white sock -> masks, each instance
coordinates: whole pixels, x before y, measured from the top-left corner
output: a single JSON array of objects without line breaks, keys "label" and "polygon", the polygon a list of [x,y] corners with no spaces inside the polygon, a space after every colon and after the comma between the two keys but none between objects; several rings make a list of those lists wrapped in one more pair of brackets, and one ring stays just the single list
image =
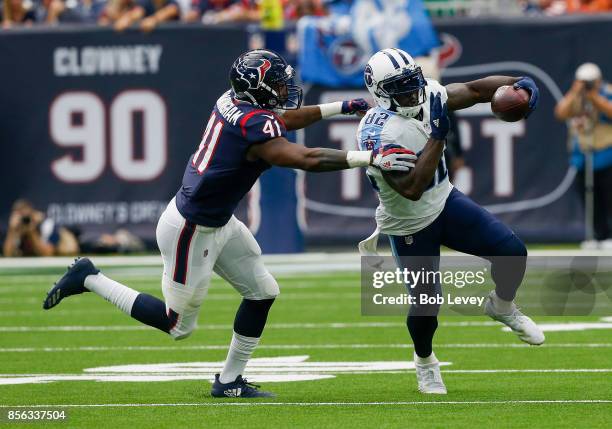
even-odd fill
[{"label": "white sock", "polygon": [[422,364],[428,364],[437,363],[438,361],[433,351],[432,352],[430,356],[424,358],[420,357],[415,353],[414,354],[414,359],[415,363]]},{"label": "white sock", "polygon": [[514,306],[513,301],[507,301],[502,299],[497,295],[495,291],[492,291],[490,295],[493,304],[495,308],[499,313],[504,314],[510,314],[512,311]]},{"label": "white sock", "polygon": [[249,359],[259,342],[259,338],[249,337],[243,336],[234,332],[231,343],[225,363],[219,379],[221,383],[226,384],[234,381],[238,375],[242,375]]},{"label": "white sock", "polygon": [[132,307],[139,293],[136,291],[113,280],[105,276],[101,273],[94,275],[90,275],[85,278],[84,284],[87,289],[97,294],[116,306],[128,315],[131,315]]}]

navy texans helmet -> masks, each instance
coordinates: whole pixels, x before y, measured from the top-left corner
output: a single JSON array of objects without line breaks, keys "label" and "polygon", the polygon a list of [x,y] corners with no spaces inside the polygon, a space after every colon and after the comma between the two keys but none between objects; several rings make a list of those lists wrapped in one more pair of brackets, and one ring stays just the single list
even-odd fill
[{"label": "navy texans helmet", "polygon": [[237,99],[251,103],[264,109],[275,110],[288,110],[297,109],[301,106],[303,94],[302,89],[293,83],[295,73],[293,68],[278,54],[269,50],[258,49],[249,51],[239,56],[232,65],[229,75],[231,86]]}]

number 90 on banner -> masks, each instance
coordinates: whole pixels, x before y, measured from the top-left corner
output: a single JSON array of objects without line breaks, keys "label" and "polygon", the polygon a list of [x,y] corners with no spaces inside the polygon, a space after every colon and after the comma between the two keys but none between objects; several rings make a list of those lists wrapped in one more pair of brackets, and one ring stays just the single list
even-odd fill
[{"label": "number 90 on banner", "polygon": [[[125,181],[144,181],[151,180],[159,176],[165,168],[167,160],[167,114],[165,102],[156,92],[149,90],[127,90],[118,94],[108,106],[108,113],[103,101],[95,93],[83,91],[63,93],[52,102],[49,114],[50,138],[57,146],[67,149],[79,149],[82,155],[75,157],[73,152],[65,154],[51,163],[51,170],[58,179],[67,183],[86,183],[94,181],[104,173],[108,161],[112,170],[116,176]],[[139,114],[142,122],[142,151],[137,156],[136,149],[137,144],[134,140],[136,122]]]}]

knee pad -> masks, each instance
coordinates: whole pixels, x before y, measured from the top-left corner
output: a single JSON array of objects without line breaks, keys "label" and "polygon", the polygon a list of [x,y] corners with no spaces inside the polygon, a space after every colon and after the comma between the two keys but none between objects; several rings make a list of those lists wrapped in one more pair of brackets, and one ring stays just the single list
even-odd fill
[{"label": "knee pad", "polygon": [[195,329],[196,325],[195,321],[191,322],[192,321],[187,321],[187,323],[183,322],[182,320],[178,320],[177,324],[169,330],[170,336],[176,341],[188,338]]},{"label": "knee pad", "polygon": [[274,299],[279,295],[280,291],[279,286],[275,278],[268,272],[264,278],[261,282],[262,286],[261,288],[262,292],[262,299]]},{"label": "knee pad", "polygon": [[173,340],[177,341],[185,339],[189,337],[193,331],[193,328],[192,330],[185,332],[176,333],[172,332],[170,334],[173,339]]},{"label": "knee pad", "polygon": [[266,270],[265,272],[256,275],[251,287],[242,293],[242,298],[249,300],[260,300],[275,299],[280,293],[279,285],[273,276]]},{"label": "knee pad", "polygon": [[199,314],[200,306],[190,306],[183,310],[175,311],[169,307],[168,310],[168,315],[170,326],[170,328],[168,332],[174,340],[181,340],[190,336],[197,326],[197,321]]}]

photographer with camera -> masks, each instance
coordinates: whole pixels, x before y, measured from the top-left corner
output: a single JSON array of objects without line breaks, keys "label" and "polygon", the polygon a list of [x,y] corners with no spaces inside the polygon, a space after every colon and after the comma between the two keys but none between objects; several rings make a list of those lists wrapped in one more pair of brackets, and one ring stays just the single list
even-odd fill
[{"label": "photographer with camera", "polygon": [[592,228],[587,227],[587,239],[582,246],[586,248],[612,248],[612,85],[604,82],[600,68],[594,63],[584,63],[576,70],[574,83],[571,88],[557,104],[554,115],[560,120],[568,120],[573,138],[570,162],[577,170],[577,188],[587,208],[586,213],[588,223],[592,211]]},{"label": "photographer with camera", "polygon": [[74,234],[65,228],[56,226],[53,220],[45,217],[43,213],[34,209],[33,205],[27,200],[20,199],[14,203],[9,220],[7,235],[3,247],[3,253],[5,257],[34,256],[73,255],[79,253],[79,246]]}]

